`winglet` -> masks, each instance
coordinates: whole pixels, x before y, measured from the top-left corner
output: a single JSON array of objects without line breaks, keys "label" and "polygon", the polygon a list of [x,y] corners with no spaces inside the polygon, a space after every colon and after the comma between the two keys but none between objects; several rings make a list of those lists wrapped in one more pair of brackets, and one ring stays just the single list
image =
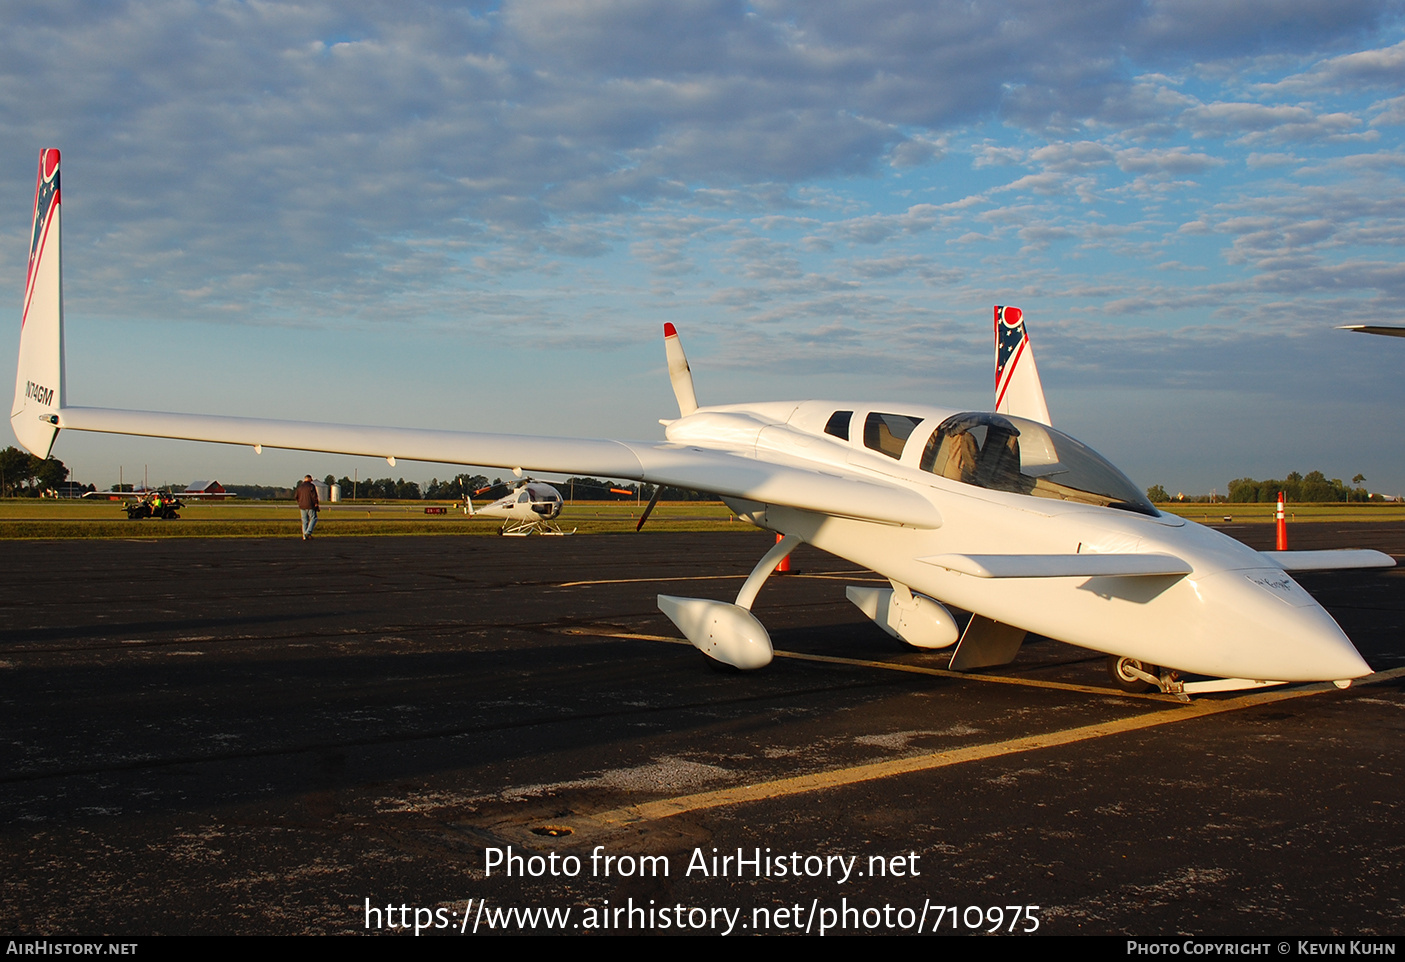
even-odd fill
[{"label": "winglet", "polygon": [[666,322],[664,326],[665,346],[670,379],[678,403],[681,416],[685,417],[695,412],[698,406],[696,399],[689,365],[674,325]]},{"label": "winglet", "polygon": [[995,412],[1025,418],[1052,426],[1042,386],[1020,309],[1015,307],[994,306],[994,319],[996,359],[995,384]]},{"label": "winglet", "polygon": [[58,432],[59,412],[64,403],[63,301],[61,279],[59,150],[50,148],[40,151],[23,308],[15,395],[11,416],[12,428],[22,445],[38,457],[47,458]]}]

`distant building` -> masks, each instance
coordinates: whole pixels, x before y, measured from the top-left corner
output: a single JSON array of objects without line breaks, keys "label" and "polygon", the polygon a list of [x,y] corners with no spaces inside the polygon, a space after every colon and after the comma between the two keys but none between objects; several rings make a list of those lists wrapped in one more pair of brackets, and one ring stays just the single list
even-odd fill
[{"label": "distant building", "polygon": [[235,497],[230,493],[217,481],[205,481],[201,480],[192,482],[181,494],[191,496],[199,496],[209,500],[215,500]]}]

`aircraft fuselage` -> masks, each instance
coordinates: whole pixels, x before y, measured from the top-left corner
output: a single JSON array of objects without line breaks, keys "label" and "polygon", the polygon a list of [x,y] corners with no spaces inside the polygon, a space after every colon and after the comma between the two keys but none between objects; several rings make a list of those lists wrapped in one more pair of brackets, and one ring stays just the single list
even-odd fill
[{"label": "aircraft fuselage", "polygon": [[[750,449],[771,458],[794,457],[844,475],[899,483],[927,500],[940,522],[914,517],[914,525],[884,524],[728,498],[741,517],[855,562],[937,601],[1045,636],[1101,651],[1203,675],[1286,681],[1353,678],[1370,671],[1338,625],[1289,574],[1252,549],[1216,531],[1170,515],[992,489],[938,475],[920,465],[935,431],[961,411],[907,404],[845,404],[822,400],[704,408],[667,426],[669,441],[745,454]],[[1016,555],[1165,554],[1186,561],[1191,573],[1145,577],[978,577],[923,560],[953,555],[979,555],[994,546]],[[896,458],[873,447],[887,441],[861,429],[874,413],[902,415],[917,422]],[[825,432],[837,412],[850,412],[848,438]]]}]

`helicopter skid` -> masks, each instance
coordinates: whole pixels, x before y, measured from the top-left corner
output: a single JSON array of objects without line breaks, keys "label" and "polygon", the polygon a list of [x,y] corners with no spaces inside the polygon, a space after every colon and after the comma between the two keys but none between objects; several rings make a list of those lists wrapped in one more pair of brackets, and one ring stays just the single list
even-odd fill
[{"label": "helicopter skid", "polygon": [[574,534],[579,529],[574,529],[570,532],[564,531],[557,525],[548,522],[532,521],[508,525],[504,525],[498,533],[503,536],[518,537],[526,537],[534,533],[546,536],[566,536]]}]

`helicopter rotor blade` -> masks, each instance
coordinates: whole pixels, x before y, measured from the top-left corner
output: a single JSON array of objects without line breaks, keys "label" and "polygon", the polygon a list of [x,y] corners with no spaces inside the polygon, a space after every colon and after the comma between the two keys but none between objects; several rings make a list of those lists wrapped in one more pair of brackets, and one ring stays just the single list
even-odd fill
[{"label": "helicopter rotor blade", "polygon": [[636,532],[640,531],[657,504],[663,489],[663,485],[656,485],[650,500],[640,517],[636,527]]}]

